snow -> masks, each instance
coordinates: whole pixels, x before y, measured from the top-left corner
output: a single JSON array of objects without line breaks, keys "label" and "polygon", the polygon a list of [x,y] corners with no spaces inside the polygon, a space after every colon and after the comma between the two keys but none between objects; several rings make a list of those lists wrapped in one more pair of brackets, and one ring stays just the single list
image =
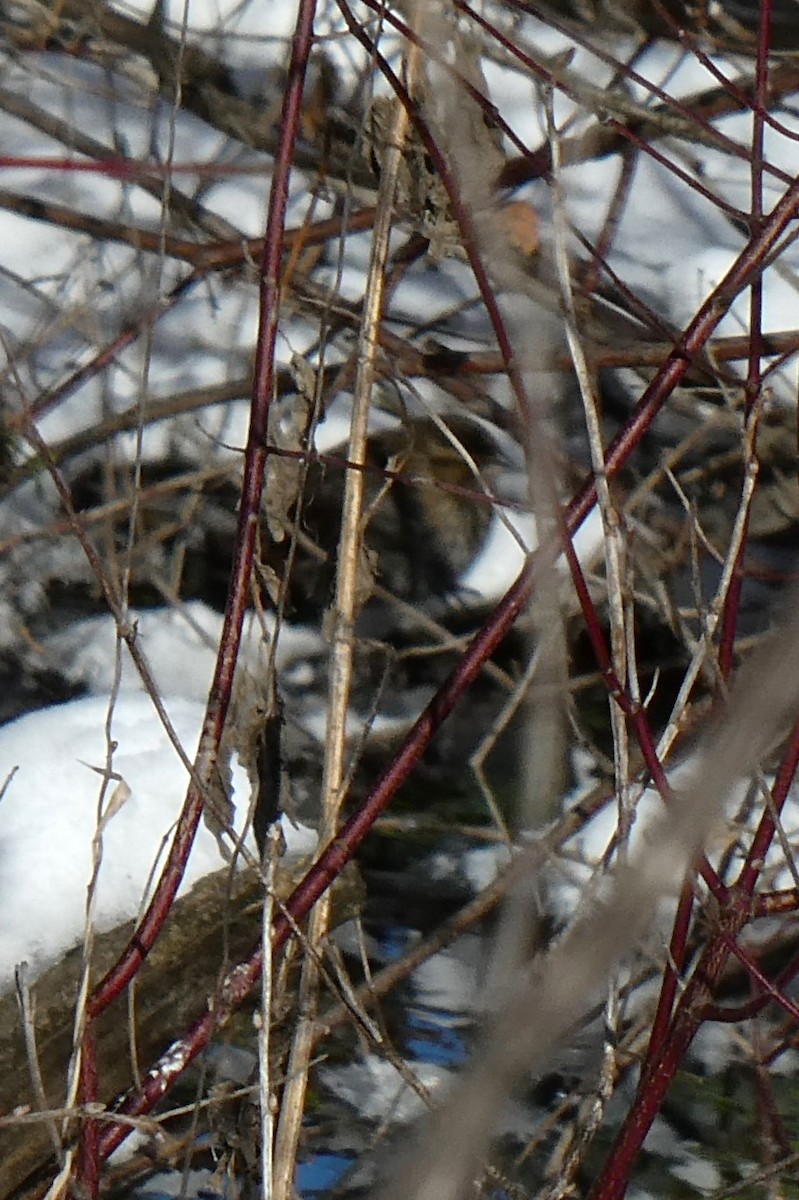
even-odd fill
[{"label": "snow", "polygon": [[[178,607],[147,610],[131,614],[131,622],[135,625],[137,644],[147,662],[159,691],[204,703],[210,688],[223,621],[222,615],[200,601],[192,601]],[[110,694],[115,676],[116,625],[112,616],[106,615],[75,621],[65,630],[48,638],[44,645],[48,666],[59,671],[72,682],[104,695]],[[321,651],[324,643],[320,633],[303,627],[286,625],[281,630],[275,650],[276,668],[281,672]],[[254,666],[266,655],[268,644],[264,636],[274,635],[274,617],[265,613],[263,625],[250,617],[246,620],[240,662]],[[127,651],[123,649],[119,686],[123,691],[142,690],[144,685]]]},{"label": "snow", "polygon": [[[187,789],[188,776],[146,693],[124,691],[110,710],[110,745],[104,732],[109,713],[108,698],[92,697],[34,712],[0,729],[0,779],[8,780],[0,811],[0,992],[13,983],[15,965],[26,961],[32,978],[82,939],[85,924],[87,888],[92,872],[92,843],[98,829],[98,815],[129,791],[129,795],[101,830],[102,858],[96,890],[95,927],[102,932],[139,914],[161,865]],[[205,706],[183,697],[166,697],[163,702],[181,745],[190,759],[195,754]],[[225,864],[216,839],[201,821],[180,892]],[[243,769],[234,767],[235,830],[240,834],[249,809],[250,787]],[[316,838],[310,831],[297,829],[284,819],[288,855],[295,857],[312,852]]]},{"label": "snow", "polygon": [[[335,1070],[323,1070],[322,1075],[330,1089],[340,1098],[357,1110],[360,1116],[367,1121],[383,1122],[388,1114],[399,1124],[407,1124],[427,1111],[425,1103],[404,1081],[393,1064],[374,1054],[366,1054],[361,1061]],[[415,1062],[405,1064],[424,1088],[434,1093],[453,1077],[452,1073],[434,1064]]]},{"label": "snow", "polygon": [[[480,552],[459,579],[459,586],[466,595],[473,594],[488,602],[499,600],[518,577],[527,557],[537,546],[535,518],[530,514],[519,514],[506,510],[501,516],[494,515],[486,540]],[[592,567],[603,554],[604,540],[601,516],[595,508],[582,524],[573,539],[575,551],[584,569]],[[564,574],[569,570],[562,554],[558,560],[558,568]]]},{"label": "snow", "polygon": [[[602,878],[615,851],[619,825],[619,810],[613,797],[568,840],[564,853],[552,861],[548,870],[549,900],[554,911],[564,918],[570,917],[592,888],[602,892]],[[716,842],[705,849],[710,864],[717,869],[724,858],[727,880],[735,879],[741,870],[753,836],[770,803],[768,793],[775,783],[774,776],[766,774],[753,790],[748,780],[740,779],[724,801],[724,823],[717,832]],[[758,877],[758,892],[787,890],[796,887],[796,877],[787,864],[799,858],[799,785],[791,787],[779,818],[780,835],[773,839]],[[655,787],[631,788],[628,847],[630,856],[648,859],[647,846],[668,808]],[[595,790],[596,780],[589,757],[581,751],[571,757],[578,781],[563,803],[566,811],[579,808],[581,802]],[[702,764],[696,754],[691,754],[667,766],[666,776],[670,787],[676,792],[689,785]],[[767,941],[771,931],[770,922],[761,920],[748,929],[747,937]],[[673,912],[672,898],[665,896],[660,911],[662,930],[669,931]],[[741,833],[731,853],[728,847],[732,828]],[[676,878],[675,891],[682,882]]]},{"label": "snow", "polygon": [[[192,33],[213,32],[233,30],[243,39],[261,39],[275,41],[288,37],[292,32],[296,17],[296,2],[285,0],[265,6],[240,4],[240,0],[165,0],[164,12],[165,20],[179,27],[185,20]],[[145,20],[150,17],[153,7],[152,0],[117,0],[113,7],[126,15]]]},{"label": "snow", "polygon": [[414,993],[420,1002],[432,1008],[462,1016],[473,1011],[474,1006],[478,999],[480,986],[485,986],[485,946],[479,937],[467,934],[457,940],[453,946],[441,951],[418,966],[413,975]]}]

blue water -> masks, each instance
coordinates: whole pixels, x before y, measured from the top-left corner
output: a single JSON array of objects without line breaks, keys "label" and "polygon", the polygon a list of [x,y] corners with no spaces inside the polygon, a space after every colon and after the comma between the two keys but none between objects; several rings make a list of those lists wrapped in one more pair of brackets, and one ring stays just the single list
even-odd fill
[{"label": "blue water", "polygon": [[463,1066],[467,1058],[467,1049],[464,1041],[457,1029],[450,1027],[450,1021],[458,1019],[455,1015],[441,1010],[414,1007],[409,1009],[406,1015],[406,1021],[409,1028],[418,1032],[419,1036],[408,1036],[404,1044],[405,1057],[418,1062],[426,1062],[452,1069]]},{"label": "blue water", "polygon": [[297,1164],[295,1184],[302,1197],[314,1197],[324,1193],[342,1181],[355,1162],[355,1156],[321,1152]]}]

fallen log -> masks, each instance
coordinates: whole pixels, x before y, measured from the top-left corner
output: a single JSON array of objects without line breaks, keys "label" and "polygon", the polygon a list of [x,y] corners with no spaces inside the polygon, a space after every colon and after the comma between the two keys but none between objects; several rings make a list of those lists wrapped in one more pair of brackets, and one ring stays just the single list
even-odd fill
[{"label": "fallen log", "polygon": [[[163,931],[129,991],[117,998],[96,1022],[98,1070],[101,1096],[108,1101],[132,1085],[158,1055],[197,1018],[228,968],[251,952],[260,934],[263,886],[259,873],[246,867],[233,874],[226,868],[198,882],[186,896],[178,900]],[[14,991],[0,998],[0,1200],[17,1200],[44,1194],[58,1167],[53,1141],[69,1146],[77,1137],[79,1117],[64,1113],[83,948],[78,946],[36,980],[31,989],[32,1012],[30,1025],[42,1087],[38,1098],[19,1000]],[[96,937],[92,963],[92,978],[96,980],[112,965],[132,934],[133,921]],[[352,915],[357,899],[350,894],[340,897],[340,920]],[[286,871],[285,893],[293,884]]]}]

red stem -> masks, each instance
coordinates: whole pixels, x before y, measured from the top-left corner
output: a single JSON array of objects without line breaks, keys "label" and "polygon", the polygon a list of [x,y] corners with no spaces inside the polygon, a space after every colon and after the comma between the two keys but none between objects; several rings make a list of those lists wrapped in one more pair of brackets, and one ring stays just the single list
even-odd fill
[{"label": "red stem", "polygon": [[[227,703],[249,583],[253,541],[265,459],[264,443],[278,305],[278,277],[283,218],[302,78],[310,43],[314,4],[306,0],[300,9],[272,193],[262,276],[262,315],[250,437],[248,441],[234,576],[205,733],[216,742]],[[551,567],[559,548],[548,547],[525,569],[467,651],[462,662],[413,727],[407,741],[361,811],[353,815],[293,894],[287,906],[294,920],[301,918],[351,857],[380,811],[403,782],[449,711],[526,606],[539,569]],[[799,182],[794,182],[700,311],[648,386],[628,423],[611,446],[607,458],[608,475],[615,474],[631,454],[724,315],[730,303],[758,272],[763,260],[799,210]],[[130,1114],[148,1112],[206,1043],[211,1033],[259,979],[261,949],[229,974],[213,1013],[206,1013],[151,1072],[143,1090],[128,1097],[120,1110]],[[201,798],[192,788],[158,892],[112,983],[107,978],[95,995],[92,1012],[99,1010],[132,975],[170,907],[201,808]],[[625,1137],[636,1141],[634,1126],[646,1130],[700,1018],[682,1003],[671,1040],[657,1060],[657,1087],[648,1073],[645,1105],[637,1106],[633,1122]],[[565,516],[566,529],[573,535],[597,500],[594,482],[588,479],[573,500]],[[104,1156],[123,1140],[126,1131],[114,1125],[101,1137],[100,1154]],[[273,944],[278,947],[289,934],[289,922],[281,915],[275,924]],[[621,1194],[597,1190],[596,1197]],[[624,1155],[613,1160],[622,1168]],[[708,950],[722,956],[716,945]]]},{"label": "red stem", "polygon": [[774,831],[774,812],[778,813],[784,803],[799,762],[799,725],[797,721],[780,766],[772,793],[773,803],[766,812],[756,832],[738,883],[730,889],[728,903],[721,909],[709,942],[680,1000],[672,1026],[661,1034],[659,1046],[652,1045],[645,1064],[636,1098],[609,1154],[605,1169],[590,1195],[590,1200],[618,1200],[624,1194],[635,1159],[696,1030],[708,1019],[738,1020],[754,1015],[762,1005],[758,999],[736,1010],[715,1008],[712,1003],[713,993],[730,952],[739,957],[755,980],[778,1002],[784,1001],[779,990],[787,985],[799,969],[799,958],[785,968],[773,985],[747,954],[735,945],[740,930],[752,919],[753,905],[751,893],[763,868],[764,858]]},{"label": "red stem", "polygon": [[[75,1192],[86,1200],[99,1200],[100,1170],[99,1130],[97,1120],[88,1116],[81,1124],[79,1147],[75,1173]],[[80,1069],[80,1090],[81,1104],[86,1105],[96,1101],[99,1094],[99,1082],[97,1072],[96,1039],[94,1024],[91,1020],[87,1020],[82,1039]]]},{"label": "red stem", "polygon": [[688,935],[690,931],[694,900],[692,881],[689,877],[683,885],[673,926],[667,961],[657,1007],[642,1068],[643,1072],[649,1072],[662,1052],[673,1013],[679,982],[686,964]]},{"label": "red stem", "polygon": [[[748,147],[728,137],[707,118],[636,71],[625,63],[621,68],[627,80],[639,87],[696,127],[700,128],[705,136],[713,139],[719,149],[737,159],[749,161]],[[518,42],[505,35],[477,12],[464,0],[454,0],[456,8],[467,15],[484,30],[507,52],[543,82],[567,95],[579,105],[585,104],[584,98],[571,89],[561,73],[525,53]],[[619,120],[606,115],[605,123],[623,139],[633,141],[644,153],[658,155],[651,144],[639,139],[630,126]],[[603,50],[597,39],[592,39],[590,45],[584,42],[593,57],[618,70],[621,64],[609,51]],[[579,44],[581,39],[575,30],[559,23],[552,10],[547,10],[546,23]],[[741,107],[748,106],[752,101],[743,89],[737,89],[717,73],[729,93],[734,96]],[[764,164],[771,177],[789,185],[792,180],[790,173],[773,164]],[[518,0],[509,0],[510,6],[518,11],[531,12],[531,6]],[[719,197],[701,190],[716,204],[723,204]],[[673,160],[666,159],[664,163],[671,171],[677,167]],[[790,81],[791,89],[795,86],[795,76],[791,73]],[[690,185],[695,188],[699,182],[691,177]],[[532,157],[539,160],[542,152],[536,151]],[[694,97],[701,103],[703,97]]]},{"label": "red stem", "polygon": [[625,1195],[632,1169],[643,1142],[661,1108],[669,1087],[695,1034],[706,1018],[707,1007],[729,954],[726,936],[735,937],[749,917],[744,908],[727,913],[723,928],[707,945],[679,1002],[669,1035],[662,1043],[660,1050],[642,1073],[635,1099],[610,1150],[604,1167],[589,1194],[588,1200],[620,1200]]},{"label": "red stem", "polygon": [[774,836],[776,820],[782,810],[799,766],[799,721],[792,730],[771,790],[771,804],[767,806],[756,831],[736,885],[736,890],[751,898],[763,868],[765,858]]},{"label": "red stem", "polygon": [[[279,278],[289,186],[305,74],[312,43],[316,0],[302,0],[298,13],[282,113],[281,132],[272,181],[260,281],[260,318],[251,409],[231,578],[218,655],[198,752],[198,766],[206,770],[216,757],[230,701],[244,617],[249,599],[253,558],[265,471],[268,415],[272,392],[274,356],[280,305]],[[169,854],[151,902],[122,956],[96,987],[88,1005],[89,1016],[97,1016],[128,985],[152,946],[168,916],[181,881],[204,804],[203,790],[190,784]]]},{"label": "red stem", "polygon": [[789,1014],[795,1022],[799,1022],[799,1007],[785,994],[784,989],[796,976],[799,971],[799,956],[790,962],[773,982],[768,979],[750,953],[742,948],[736,940],[728,937],[726,941],[729,949],[744,967],[753,983],[757,985],[756,994],[752,999],[744,1004],[736,1006],[713,1005],[706,1010],[705,1019],[727,1023],[736,1023],[752,1019],[771,1001],[775,1002]]}]

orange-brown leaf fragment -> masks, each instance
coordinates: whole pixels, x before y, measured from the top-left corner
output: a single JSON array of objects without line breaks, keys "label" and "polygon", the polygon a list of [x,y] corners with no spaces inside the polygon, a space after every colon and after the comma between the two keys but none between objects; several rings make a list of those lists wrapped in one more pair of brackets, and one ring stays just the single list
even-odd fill
[{"label": "orange-brown leaf fragment", "polygon": [[535,209],[526,201],[511,201],[498,210],[497,218],[501,227],[512,246],[525,256],[532,256],[537,250],[540,244],[539,233],[539,221]]}]

